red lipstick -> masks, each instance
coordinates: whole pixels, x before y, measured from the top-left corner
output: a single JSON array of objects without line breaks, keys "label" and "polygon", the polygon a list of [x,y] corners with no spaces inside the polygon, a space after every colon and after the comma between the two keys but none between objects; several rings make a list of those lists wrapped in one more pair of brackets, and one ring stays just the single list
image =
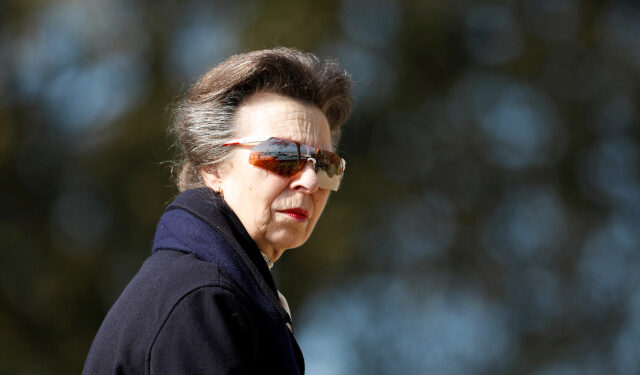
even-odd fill
[{"label": "red lipstick", "polygon": [[305,210],[301,208],[293,208],[291,209],[279,210],[278,212],[285,214],[297,220],[304,221],[308,219],[309,215],[308,211]]}]

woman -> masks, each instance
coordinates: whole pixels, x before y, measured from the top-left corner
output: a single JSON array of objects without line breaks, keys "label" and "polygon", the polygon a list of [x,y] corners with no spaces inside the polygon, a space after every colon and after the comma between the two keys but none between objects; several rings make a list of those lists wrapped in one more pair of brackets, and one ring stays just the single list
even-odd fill
[{"label": "woman", "polygon": [[350,78],[333,62],[320,63],[314,56],[284,47],[233,56],[201,77],[185,100],[176,107],[173,130],[182,153],[177,181],[181,193],[167,208],[158,225],[152,253],[108,313],[91,347],[83,374],[299,374],[304,372],[303,356],[292,333],[291,320],[286,301],[276,288],[269,269],[285,250],[300,246],[307,240],[323,210],[331,190],[338,190],[346,164],[334,151],[342,126],[350,111]]}]

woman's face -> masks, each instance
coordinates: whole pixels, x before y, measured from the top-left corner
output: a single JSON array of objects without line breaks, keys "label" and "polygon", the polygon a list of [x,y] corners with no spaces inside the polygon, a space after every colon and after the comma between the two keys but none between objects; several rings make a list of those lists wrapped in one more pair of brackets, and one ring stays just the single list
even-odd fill
[{"label": "woman's face", "polygon": [[[215,173],[202,172],[203,177],[208,186],[221,192],[227,204],[231,207],[261,250],[273,260],[277,260],[284,250],[302,245],[309,237],[328,200],[329,190],[318,188],[318,179],[311,162],[301,171],[290,177],[285,177],[249,164],[250,146],[234,146],[234,150],[229,161]],[[238,107],[235,117],[235,126],[239,137],[276,137],[294,141],[331,151],[330,129],[326,118],[317,106],[274,93],[259,93],[248,98]]]}]

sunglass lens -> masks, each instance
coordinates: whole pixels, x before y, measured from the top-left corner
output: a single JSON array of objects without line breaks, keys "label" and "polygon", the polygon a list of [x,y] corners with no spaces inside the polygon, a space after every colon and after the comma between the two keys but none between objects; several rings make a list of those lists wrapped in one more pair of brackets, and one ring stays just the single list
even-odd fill
[{"label": "sunglass lens", "polygon": [[316,154],[316,173],[318,177],[320,187],[337,191],[340,185],[344,171],[342,160],[338,155],[324,150],[319,150]]},{"label": "sunglass lens", "polygon": [[285,177],[289,177],[295,175],[300,169],[300,161],[291,161],[279,160],[272,157],[262,155],[258,155],[251,153],[249,162],[253,165],[265,169]]},{"label": "sunglass lens", "polygon": [[316,159],[317,169],[323,169],[330,178],[336,175],[341,173],[341,158],[335,154],[323,150],[319,150],[316,154]]},{"label": "sunglass lens", "polygon": [[283,176],[289,177],[297,173],[305,165],[306,161],[304,158],[300,158],[298,145],[294,142],[272,138],[252,148],[249,161],[252,165],[269,170]]}]

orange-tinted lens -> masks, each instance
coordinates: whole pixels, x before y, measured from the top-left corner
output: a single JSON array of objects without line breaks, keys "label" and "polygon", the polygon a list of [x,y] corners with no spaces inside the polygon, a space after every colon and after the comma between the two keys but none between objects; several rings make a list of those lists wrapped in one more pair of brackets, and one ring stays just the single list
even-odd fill
[{"label": "orange-tinted lens", "polygon": [[306,158],[302,158],[299,151],[300,147],[297,143],[291,141],[283,140],[276,138],[272,138],[252,148],[249,161],[253,165],[273,172],[286,177],[292,176],[301,170],[306,165]]}]

